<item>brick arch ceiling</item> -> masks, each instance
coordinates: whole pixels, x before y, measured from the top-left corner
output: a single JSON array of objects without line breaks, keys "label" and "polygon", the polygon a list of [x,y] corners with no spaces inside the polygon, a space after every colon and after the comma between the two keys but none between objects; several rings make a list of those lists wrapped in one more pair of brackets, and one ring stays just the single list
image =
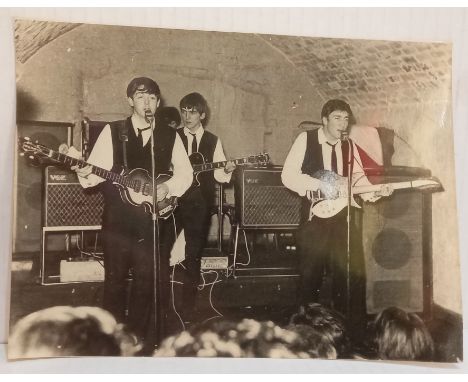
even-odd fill
[{"label": "brick arch ceiling", "polygon": [[303,71],[324,99],[345,98],[355,106],[366,107],[375,107],[396,104],[408,104],[421,102],[423,93],[428,91],[450,89],[451,79],[451,44],[390,41],[341,39],[261,35],[263,40],[282,54],[297,69]]},{"label": "brick arch ceiling", "polygon": [[[258,35],[264,42],[281,55],[297,70],[301,71],[308,77],[310,82],[324,99],[337,98],[345,98],[356,107],[376,107],[395,104],[408,104],[420,102],[422,94],[427,91],[450,88],[451,76],[451,44],[429,43],[321,38],[269,35]],[[23,64],[45,45],[81,24],[20,20],[15,21],[15,37],[16,59]]]}]

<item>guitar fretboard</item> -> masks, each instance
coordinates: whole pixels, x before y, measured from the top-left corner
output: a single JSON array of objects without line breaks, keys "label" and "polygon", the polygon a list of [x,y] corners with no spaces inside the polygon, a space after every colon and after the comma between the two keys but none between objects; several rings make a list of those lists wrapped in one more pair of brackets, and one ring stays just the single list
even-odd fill
[{"label": "guitar fretboard", "polygon": [[[375,185],[355,186],[352,193],[354,194],[358,194],[371,192],[378,191],[381,189],[382,185],[381,184],[377,184]],[[410,181],[403,181],[405,182],[388,183],[394,190],[397,189],[403,189],[412,188],[413,186],[412,182]]]},{"label": "guitar fretboard", "polygon": [[229,162],[233,162],[237,165],[247,164],[251,163],[255,163],[259,161],[249,158],[239,158],[237,159],[229,160],[217,162],[200,164],[196,164],[192,166],[194,172],[198,172],[207,171],[215,169],[224,168],[227,164]]},{"label": "guitar fretboard", "polygon": [[106,170],[97,166],[92,165],[83,160],[77,159],[67,155],[48,149],[47,150],[46,155],[50,158],[58,162],[65,164],[69,166],[77,166],[82,168],[90,164],[92,171],[92,173],[100,177],[111,181],[127,187],[133,189],[138,188],[137,180],[130,180],[123,176],[117,173]]}]

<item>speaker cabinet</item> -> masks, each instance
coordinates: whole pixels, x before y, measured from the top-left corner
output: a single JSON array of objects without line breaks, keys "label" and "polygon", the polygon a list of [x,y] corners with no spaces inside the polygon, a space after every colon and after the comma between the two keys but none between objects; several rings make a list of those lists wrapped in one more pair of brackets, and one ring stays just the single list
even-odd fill
[{"label": "speaker cabinet", "polygon": [[281,179],[282,167],[267,167],[265,168],[240,168],[236,176],[235,190],[236,204],[236,217],[240,228],[276,228],[280,229],[295,228],[300,224],[300,216],[301,198],[295,193],[283,186]]},{"label": "speaker cabinet", "polygon": [[[365,203],[363,207],[363,244],[366,263],[367,283],[367,310],[369,314],[375,314],[390,306],[396,306],[410,312],[428,313],[432,299],[431,225],[431,194],[413,190],[395,191],[391,197],[382,199],[375,203]],[[391,181],[398,181],[396,177]]]},{"label": "speaker cabinet", "polygon": [[83,189],[78,180],[76,173],[66,169],[49,166],[45,171],[45,204],[44,227],[78,227],[97,226],[101,225],[101,221],[104,203],[102,194],[93,190]]},{"label": "speaker cabinet", "polygon": [[[16,169],[14,211],[14,229],[13,252],[39,252],[41,244],[42,189],[43,163],[34,162],[26,158],[16,156]],[[18,121],[17,126],[17,133],[19,137],[29,137],[33,142],[37,142],[54,150],[58,149],[61,143],[71,144],[72,130],[72,124],[52,122],[32,121]]]},{"label": "speaker cabinet", "polygon": [[82,147],[83,155],[86,161],[89,156],[99,136],[103,129],[108,123],[104,121],[93,121],[88,118],[84,118],[81,123],[82,130],[81,131]]}]

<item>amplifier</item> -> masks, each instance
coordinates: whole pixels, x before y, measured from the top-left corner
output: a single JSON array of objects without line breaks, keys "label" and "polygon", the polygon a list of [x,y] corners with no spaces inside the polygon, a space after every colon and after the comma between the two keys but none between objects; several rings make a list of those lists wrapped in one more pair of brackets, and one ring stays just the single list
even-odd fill
[{"label": "amplifier", "polygon": [[60,282],[64,283],[83,282],[94,282],[104,281],[104,266],[100,262],[91,260],[87,261],[70,261],[62,260],[60,263]]},{"label": "amplifier", "polygon": [[228,257],[226,256],[220,256],[216,257],[202,257],[201,260],[201,268],[202,270],[223,269],[227,269],[228,267]]},{"label": "amplifier", "polygon": [[43,227],[70,227],[97,226],[101,225],[101,220],[104,202],[102,194],[94,190],[83,189],[78,180],[76,173],[66,169],[49,166],[45,169],[44,217]]},{"label": "amplifier", "polygon": [[236,216],[241,228],[275,228],[280,229],[295,228],[299,225],[300,221],[301,198],[295,193],[283,186],[281,179],[282,167],[276,166],[275,167],[257,168],[240,168],[236,178],[235,188],[236,204]]}]

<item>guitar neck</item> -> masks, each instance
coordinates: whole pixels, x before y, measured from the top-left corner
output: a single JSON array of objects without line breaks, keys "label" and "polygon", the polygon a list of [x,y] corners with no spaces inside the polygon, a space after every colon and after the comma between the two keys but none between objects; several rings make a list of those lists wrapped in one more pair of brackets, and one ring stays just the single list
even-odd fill
[{"label": "guitar neck", "polygon": [[236,159],[209,163],[198,164],[192,165],[194,172],[199,172],[208,171],[216,169],[223,168],[227,165],[228,162],[232,162],[236,164],[237,165],[247,164],[253,162],[249,162],[249,158],[238,158],[240,159]]},{"label": "guitar neck", "polygon": [[47,156],[55,161],[65,164],[71,167],[73,166],[77,166],[81,168],[90,165],[92,170],[92,173],[100,177],[130,188],[134,188],[132,182],[123,176],[117,173],[112,172],[99,167],[93,165],[83,160],[74,158],[70,156],[49,149],[47,155]]},{"label": "guitar neck", "polygon": [[[376,185],[355,186],[353,189],[352,193],[354,194],[358,194],[372,192],[378,191],[382,188],[382,184],[376,184]],[[387,183],[387,185],[390,185],[394,190],[398,189],[402,189],[413,188],[413,185],[411,181],[407,181],[403,182]]]}]

